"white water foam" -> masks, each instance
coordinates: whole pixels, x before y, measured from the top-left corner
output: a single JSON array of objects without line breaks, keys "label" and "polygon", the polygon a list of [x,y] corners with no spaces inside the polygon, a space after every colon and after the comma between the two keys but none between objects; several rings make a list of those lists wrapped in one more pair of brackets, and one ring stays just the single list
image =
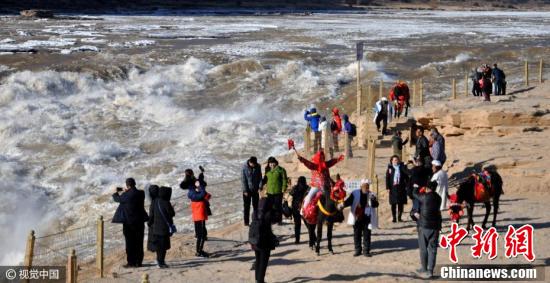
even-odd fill
[{"label": "white water foam", "polygon": [[[11,74],[0,85],[0,141],[5,149],[1,171],[1,189],[0,201],[7,203],[19,202],[16,206],[29,209],[23,213],[2,212],[2,233],[16,231],[18,236],[9,242],[10,249],[2,244],[2,262],[14,262],[21,259],[26,234],[31,227],[42,235],[48,231],[45,227],[60,227],[69,220],[79,220],[81,224],[89,215],[112,215],[114,206],[111,202],[95,204],[96,199],[111,192],[113,187],[121,183],[125,177],[135,176],[141,186],[147,183],[169,184],[176,187],[183,170],[188,167],[196,168],[200,163],[207,166],[210,178],[234,178],[246,157],[253,154],[261,158],[286,152],[286,138],[301,136],[301,113],[278,106],[273,94],[259,95],[254,91],[242,94],[242,100],[207,106],[201,105],[196,96],[217,95],[206,91],[214,66],[200,59],[190,58],[183,65],[157,66],[145,72],[133,69],[126,80],[108,82],[82,73],[48,71],[38,72],[24,71]],[[297,93],[316,87],[315,74],[300,62],[279,65],[272,71],[274,80],[281,80],[281,85],[299,88],[295,90],[287,89],[287,93]],[[298,108],[304,102],[294,101]],[[243,73],[240,77],[247,77],[252,74]],[[218,99],[223,102],[223,94]]]}]

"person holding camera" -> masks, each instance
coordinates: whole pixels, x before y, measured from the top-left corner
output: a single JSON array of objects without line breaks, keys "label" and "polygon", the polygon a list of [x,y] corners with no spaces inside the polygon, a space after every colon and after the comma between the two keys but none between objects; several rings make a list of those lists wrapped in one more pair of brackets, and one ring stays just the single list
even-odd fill
[{"label": "person holding camera", "polygon": [[149,210],[149,216],[148,227],[150,227],[148,238],[148,249],[151,251],[156,252],[157,256],[157,264],[159,268],[168,268],[165,262],[165,258],[167,250],[170,249],[170,238],[176,231],[173,220],[175,213],[174,209],[170,201],[172,190],[172,188],[163,186],[159,188],[155,185],[152,185],[149,190],[152,198]]},{"label": "person holding camera", "polygon": [[123,234],[125,238],[125,243],[127,259],[127,264],[123,266],[124,268],[141,267],[142,265],[144,254],[143,246],[144,234],[144,222],[148,221],[148,216],[144,208],[145,193],[141,190],[136,189],[136,181],[132,178],[128,178],[126,181],[126,187],[125,189],[117,187],[115,192],[112,196],[114,201],[120,204],[119,205],[112,219],[112,223],[123,223]]},{"label": "person holding camera", "polygon": [[[371,182],[367,179],[362,179],[360,189],[354,190],[344,202],[343,204],[340,204],[340,209],[351,206],[351,209],[348,216],[348,224],[353,225],[354,235],[355,257],[359,256],[363,253],[364,256],[369,257],[371,256],[370,252],[371,242],[371,230],[378,225],[376,210],[379,204],[375,194],[369,190]],[[361,243],[363,244],[363,248],[361,247]]]},{"label": "person holding camera", "polygon": [[209,254],[203,250],[204,244],[206,240],[207,235],[206,224],[210,210],[209,205],[210,194],[206,192],[205,188],[204,183],[197,179],[194,183],[192,187],[189,188],[188,193],[188,197],[191,201],[192,218],[194,222],[196,242],[196,252],[195,256],[200,257],[209,257]]}]

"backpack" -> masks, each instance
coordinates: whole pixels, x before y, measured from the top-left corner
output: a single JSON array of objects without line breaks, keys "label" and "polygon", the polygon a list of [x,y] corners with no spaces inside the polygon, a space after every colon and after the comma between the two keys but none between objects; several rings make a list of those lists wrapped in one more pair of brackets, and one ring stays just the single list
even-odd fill
[{"label": "backpack", "polygon": [[350,123],[351,125],[351,129],[349,133],[349,134],[351,137],[355,137],[357,134],[357,129],[355,124]]}]

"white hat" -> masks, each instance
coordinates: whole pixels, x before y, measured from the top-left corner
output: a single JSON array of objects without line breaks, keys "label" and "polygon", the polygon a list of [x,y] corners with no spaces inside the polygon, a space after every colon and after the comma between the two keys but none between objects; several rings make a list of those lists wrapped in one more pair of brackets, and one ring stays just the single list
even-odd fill
[{"label": "white hat", "polygon": [[360,181],[361,185],[365,184],[369,184],[370,186],[371,182],[369,179],[363,179]]},{"label": "white hat", "polygon": [[382,97],[381,100],[382,101],[387,101],[387,98],[386,97]]},{"label": "white hat", "polygon": [[441,162],[437,160],[434,160],[430,163],[435,166],[440,167],[442,166]]}]

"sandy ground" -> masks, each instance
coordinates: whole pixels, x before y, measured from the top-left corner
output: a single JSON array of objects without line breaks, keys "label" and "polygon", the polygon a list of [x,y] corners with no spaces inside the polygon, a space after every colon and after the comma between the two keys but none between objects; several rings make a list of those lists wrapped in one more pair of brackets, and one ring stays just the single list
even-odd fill
[{"label": "sandy ground", "polygon": [[[547,132],[550,125],[550,83],[527,90],[517,90],[513,95],[496,99],[491,103],[485,103],[474,97],[469,97],[447,102],[427,102],[423,108],[415,109],[413,114],[418,121],[437,126],[446,136],[448,163],[447,169],[451,180],[459,179],[472,169],[491,163],[499,167],[505,184],[497,226],[500,236],[498,243],[498,257],[489,261],[485,255],[480,259],[475,259],[469,254],[473,241],[469,236],[458,248],[459,264],[528,264],[522,256],[511,260],[504,256],[504,235],[508,225],[519,226],[530,223],[535,229],[535,265],[546,266],[550,265],[550,211],[546,208],[550,198],[546,167],[550,145],[547,141]],[[281,245],[273,251],[266,277],[266,282],[281,282],[352,281],[359,282],[423,281],[414,271],[420,266],[415,222],[391,223],[386,191],[379,187],[380,209],[380,229],[373,231],[372,244],[372,258],[353,257],[353,232],[351,227],[344,224],[335,227],[333,243],[335,255],[328,254],[326,248],[321,250],[321,256],[317,256],[304,242],[307,237],[302,230],[302,244],[295,246],[290,219],[282,226],[274,226],[275,234],[281,237]],[[146,252],[145,267],[137,269],[123,269],[119,267],[125,262],[123,250],[106,258],[107,278],[97,280],[90,266],[83,265],[80,277],[84,282],[135,282],[145,273],[149,274],[151,282],[254,282],[254,273],[250,269],[254,256],[246,242],[248,230],[240,224],[235,224],[211,233],[205,249],[213,255],[208,259],[193,258],[194,239],[188,236],[174,236],[172,248],[166,257],[171,269],[161,270],[154,267],[154,254]],[[367,151],[355,149],[355,158],[337,166],[332,170],[333,174],[339,173],[346,179],[363,177],[366,173]],[[388,137],[384,137],[377,148],[376,173],[381,177],[392,153]],[[279,158],[293,178],[310,174],[291,155]],[[449,264],[448,250],[439,248],[438,253],[438,264]],[[482,220],[482,206],[477,204],[474,221],[479,224]],[[449,233],[449,218],[445,215],[443,233]],[[405,129],[406,121],[402,119],[391,126]],[[546,278],[550,278],[549,269],[545,268]],[[404,210],[410,210],[410,202]],[[321,247],[327,247],[325,240]]]}]

